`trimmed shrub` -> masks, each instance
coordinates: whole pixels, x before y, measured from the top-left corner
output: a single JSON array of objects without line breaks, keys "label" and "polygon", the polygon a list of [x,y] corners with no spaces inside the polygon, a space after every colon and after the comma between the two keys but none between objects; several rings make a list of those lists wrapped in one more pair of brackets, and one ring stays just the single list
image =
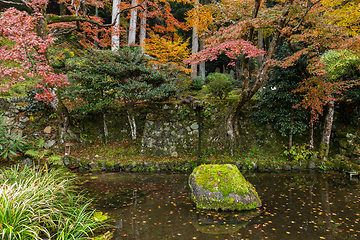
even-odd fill
[{"label": "trimmed shrub", "polygon": [[207,85],[210,92],[212,96],[217,97],[221,99],[223,99],[227,97],[233,88],[232,84],[230,80],[225,78],[217,78],[213,80]]},{"label": "trimmed shrub", "polygon": [[194,90],[201,90],[204,84],[203,80],[201,76],[199,76],[195,79],[193,79],[190,85],[190,88]]},{"label": "trimmed shrub", "polygon": [[210,73],[206,78],[205,83],[208,84],[216,79],[224,79],[228,80],[233,84],[234,84],[236,80],[234,80],[232,76],[228,74],[219,73],[215,72],[216,73]]}]

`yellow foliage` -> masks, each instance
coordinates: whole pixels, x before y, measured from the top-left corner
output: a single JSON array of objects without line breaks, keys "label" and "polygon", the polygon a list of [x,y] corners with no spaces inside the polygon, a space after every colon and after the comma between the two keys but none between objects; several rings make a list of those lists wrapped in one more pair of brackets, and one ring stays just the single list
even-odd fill
[{"label": "yellow foliage", "polygon": [[325,15],[329,17],[329,24],[333,24],[340,27],[344,27],[346,32],[354,36],[360,34],[360,21],[359,23],[360,15],[360,0],[355,0],[351,1],[345,0],[322,0],[321,2],[324,7],[328,8]]},{"label": "yellow foliage", "polygon": [[193,8],[186,13],[186,25],[193,28],[196,27],[199,33],[201,33],[208,30],[209,25],[214,21],[211,10],[208,6],[199,4],[200,3],[195,3]]},{"label": "yellow foliage", "polygon": [[181,38],[173,41],[160,36],[156,34],[151,34],[149,39],[146,40],[145,50],[148,55],[155,57],[155,59],[151,61],[156,64],[172,63],[178,66],[183,71],[187,73],[191,70],[185,68],[183,61],[189,57],[189,51],[188,46],[189,44]]}]

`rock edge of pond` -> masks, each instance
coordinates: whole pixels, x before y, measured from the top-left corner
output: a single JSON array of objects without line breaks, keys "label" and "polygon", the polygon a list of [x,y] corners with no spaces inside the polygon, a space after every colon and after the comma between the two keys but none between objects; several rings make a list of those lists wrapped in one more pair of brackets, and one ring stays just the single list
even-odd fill
[{"label": "rock edge of pond", "polygon": [[[62,159],[62,164],[69,168],[79,168],[83,170],[92,171],[117,172],[187,172],[202,164],[213,164],[213,162],[200,161],[184,162],[171,161],[165,162],[154,162],[150,161],[146,162],[141,162],[123,163],[119,162],[111,163],[103,161],[93,161],[83,162],[71,156],[64,156]],[[353,171],[353,165],[349,164],[341,164],[338,166],[331,162],[323,163],[325,162],[318,162],[313,160],[305,162],[279,162],[266,164],[260,161],[254,160],[249,163],[248,161],[243,161],[227,162],[236,166],[239,170],[243,170],[257,172],[265,172],[298,171],[309,169],[323,171],[332,170],[349,171]]]}]

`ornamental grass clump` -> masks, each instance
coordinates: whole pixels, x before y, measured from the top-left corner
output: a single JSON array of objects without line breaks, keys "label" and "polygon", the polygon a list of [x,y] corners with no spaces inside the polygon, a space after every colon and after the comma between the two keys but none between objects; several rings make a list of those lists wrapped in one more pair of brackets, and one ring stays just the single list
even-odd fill
[{"label": "ornamental grass clump", "polygon": [[89,236],[93,235],[95,230],[106,226],[105,221],[99,221],[94,216],[95,211],[90,209],[90,202],[81,195],[74,191],[74,182],[75,178],[70,176],[64,170],[38,170],[34,168],[22,168],[17,166],[7,170],[0,170],[0,235],[1,239],[10,239],[14,240],[27,239],[89,239]]}]

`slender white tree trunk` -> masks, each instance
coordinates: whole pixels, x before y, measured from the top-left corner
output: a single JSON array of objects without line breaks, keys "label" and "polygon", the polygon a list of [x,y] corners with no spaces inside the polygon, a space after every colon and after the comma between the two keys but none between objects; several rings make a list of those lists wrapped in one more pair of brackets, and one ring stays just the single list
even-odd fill
[{"label": "slender white tree trunk", "polygon": [[132,140],[136,140],[137,136],[137,130],[136,126],[135,117],[133,114],[132,115],[128,109],[127,114],[129,123],[131,132],[131,136]]},{"label": "slender white tree trunk", "polygon": [[113,0],[112,11],[112,21],[113,23],[116,22],[113,28],[114,30],[114,31],[111,36],[112,43],[111,46],[111,50],[114,51],[118,49],[119,48],[120,36],[119,38],[120,20],[120,14],[118,14],[120,10],[120,6],[119,5],[121,1],[122,0]]},{"label": "slender white tree trunk", "polygon": [[[197,53],[199,48],[198,35],[197,27],[195,26],[193,27],[192,40],[192,54],[193,54]],[[194,79],[197,77],[197,65],[195,64],[196,65],[191,65],[191,71],[192,69],[191,78]]]},{"label": "slender white tree trunk", "polygon": [[[136,38],[136,34],[137,16],[137,8],[133,8],[131,11],[131,15],[129,27],[129,31],[128,44],[135,44]],[[132,0],[131,5],[131,6],[135,6],[137,5],[137,1],[136,0]]]},{"label": "slender white tree trunk", "polygon": [[140,27],[140,34],[139,38],[140,40],[140,44],[142,52],[145,52],[145,45],[146,31],[147,15],[146,3],[144,3],[144,7],[145,9],[142,14],[141,18]]},{"label": "slender white tree trunk", "polygon": [[310,129],[309,138],[310,138],[309,142],[309,146],[310,150],[313,150],[314,148],[314,122],[312,121],[310,122],[309,131]]},{"label": "slender white tree trunk", "polygon": [[107,114],[103,113],[103,121],[104,133],[104,137],[105,143],[107,143],[108,137],[108,130],[106,122],[106,115]]}]

